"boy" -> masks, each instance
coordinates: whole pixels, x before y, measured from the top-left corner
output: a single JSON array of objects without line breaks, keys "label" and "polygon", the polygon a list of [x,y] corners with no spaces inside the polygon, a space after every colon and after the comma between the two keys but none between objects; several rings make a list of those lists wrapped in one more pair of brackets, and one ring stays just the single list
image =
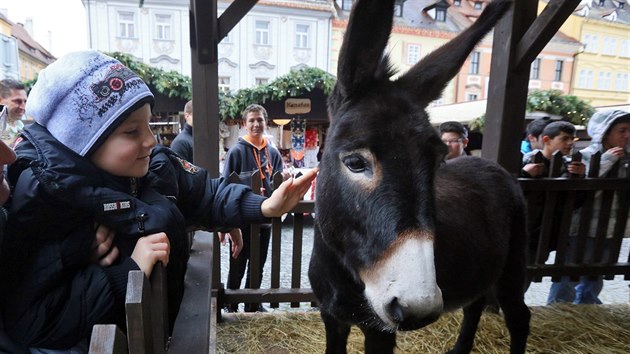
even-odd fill
[{"label": "boy", "polygon": [[308,188],[317,171],[311,171],[302,178],[287,181],[269,198],[258,195],[245,186],[227,183],[221,179],[210,179],[206,171],[183,160],[167,148],[158,146],[149,126],[153,95],[141,79],[118,61],[95,51],[69,53],[42,71],[30,94],[27,111],[36,122],[24,131],[16,146],[17,160],[9,169],[9,179],[13,188],[10,215],[0,260],[0,296],[5,329],[12,338],[28,346],[62,350],[74,347],[83,351],[93,325],[99,323],[124,323],[124,303],[127,275],[130,270],[139,269],[149,276],[153,265],[160,260],[167,266],[169,320],[174,321],[183,292],[183,281],[189,249],[186,229],[190,227],[238,227],[253,223],[269,222],[269,217],[279,216],[294,206]]},{"label": "boy", "polygon": [[447,160],[466,155],[465,149],[469,141],[467,129],[460,123],[455,121],[448,121],[450,122],[445,122],[440,125],[439,130],[440,136],[443,142],[447,145],[448,150],[444,159]]},{"label": "boy", "polygon": [[[257,171],[260,173],[261,185],[260,195],[271,195],[272,189],[271,181],[275,172],[283,172],[282,158],[278,150],[271,145],[264,135],[266,130],[268,117],[265,108],[257,104],[250,104],[242,113],[242,118],[247,134],[239,139],[236,145],[229,150],[226,156],[223,173],[225,179],[233,172],[237,173],[242,184],[251,185],[252,174]],[[250,284],[249,267],[251,267],[250,250],[250,238],[251,228],[247,226],[242,228],[243,240],[243,250],[238,256],[230,260],[230,265],[227,285],[228,289],[239,289],[247,268],[245,287],[248,288],[252,285],[258,286],[261,284]],[[260,225],[260,279],[262,279],[263,267],[267,258],[271,232],[271,228],[267,225]],[[261,304],[245,303],[245,312],[265,311]],[[227,307],[227,312],[236,312],[239,304],[232,304]]]},{"label": "boy", "polygon": [[551,121],[549,117],[542,117],[533,120],[527,125],[526,130],[526,137],[521,143],[521,152],[523,155],[532,151],[535,149],[542,149],[543,145],[541,137],[542,132],[546,125],[550,123]]},{"label": "boy", "polygon": [[[560,151],[563,156],[571,155],[576,136],[576,130],[572,123],[561,121],[557,121],[549,124],[544,128],[540,138],[542,141],[543,146],[542,150],[534,150],[523,157],[522,166],[520,176],[529,178],[544,177],[549,177],[551,159],[556,151]],[[563,167],[562,175],[571,174],[581,176],[585,176],[585,165],[581,162],[577,161],[573,161]],[[543,163],[534,163],[534,157],[538,151],[542,151],[543,159]]]}]

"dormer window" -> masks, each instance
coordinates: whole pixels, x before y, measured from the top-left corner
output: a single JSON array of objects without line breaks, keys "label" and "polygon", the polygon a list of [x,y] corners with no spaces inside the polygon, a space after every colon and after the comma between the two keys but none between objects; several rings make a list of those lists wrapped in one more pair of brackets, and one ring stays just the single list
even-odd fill
[{"label": "dormer window", "polygon": [[446,9],[444,8],[436,8],[436,16],[435,20],[439,22],[446,22]]},{"label": "dormer window", "polygon": [[482,2],[478,1],[475,1],[474,4],[474,9],[476,9],[481,10],[482,8]]},{"label": "dormer window", "polygon": [[618,7],[619,9],[623,9],[625,4],[625,3],[620,1],[619,3],[618,1]]},{"label": "dormer window", "polygon": [[599,6],[603,7],[605,4],[605,0],[599,0]]},{"label": "dormer window", "polygon": [[342,0],[342,10],[349,11],[350,11],[353,3],[353,0]]},{"label": "dormer window", "polygon": [[455,5],[453,6],[460,7],[461,7],[461,0],[454,0],[453,4]]}]

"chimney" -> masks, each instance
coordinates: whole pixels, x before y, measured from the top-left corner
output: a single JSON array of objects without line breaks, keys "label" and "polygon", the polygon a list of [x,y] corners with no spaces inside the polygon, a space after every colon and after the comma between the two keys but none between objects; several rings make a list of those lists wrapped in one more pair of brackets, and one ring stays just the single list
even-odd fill
[{"label": "chimney", "polygon": [[33,24],[33,18],[31,17],[26,17],[24,27],[28,34],[32,37],[34,37]]}]

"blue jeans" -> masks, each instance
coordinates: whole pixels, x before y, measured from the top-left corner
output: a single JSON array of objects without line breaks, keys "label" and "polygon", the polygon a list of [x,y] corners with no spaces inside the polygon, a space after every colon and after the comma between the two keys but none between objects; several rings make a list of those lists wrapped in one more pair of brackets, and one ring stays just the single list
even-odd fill
[{"label": "blue jeans", "polygon": [[568,277],[563,277],[560,282],[553,282],[551,286],[547,301],[548,305],[555,303],[591,304],[602,304],[601,300],[598,297],[603,287],[603,278],[598,276],[596,280],[591,280],[587,277],[581,277],[579,282],[571,282]]}]

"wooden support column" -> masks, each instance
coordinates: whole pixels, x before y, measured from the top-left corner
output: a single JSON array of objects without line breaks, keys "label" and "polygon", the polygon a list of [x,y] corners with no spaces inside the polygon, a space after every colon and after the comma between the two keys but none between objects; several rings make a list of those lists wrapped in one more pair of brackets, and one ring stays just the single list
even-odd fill
[{"label": "wooden support column", "polygon": [[515,176],[520,169],[519,147],[524,130],[524,119],[528,88],[530,66],[532,62],[579,4],[581,0],[551,0],[537,18],[537,0],[514,1],[514,6],[495,27],[486,117],[482,156],[498,163]]},{"label": "wooden support column", "polygon": [[513,6],[499,22],[494,30],[494,37],[485,126],[482,150],[482,156],[498,163],[515,176],[520,169],[519,147],[524,127],[524,118],[529,77],[529,66],[519,71],[514,70],[515,54],[518,42],[536,16],[536,5],[531,3],[538,1],[516,1]]}]

